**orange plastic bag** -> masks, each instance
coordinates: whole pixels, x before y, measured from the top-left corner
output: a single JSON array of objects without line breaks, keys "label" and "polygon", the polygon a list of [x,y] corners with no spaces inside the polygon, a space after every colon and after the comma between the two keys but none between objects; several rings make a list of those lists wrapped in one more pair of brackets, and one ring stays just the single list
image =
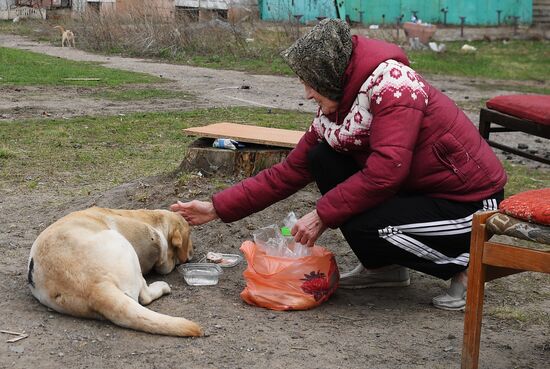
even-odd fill
[{"label": "orange plastic bag", "polygon": [[336,289],[339,281],[339,271],[333,254],[321,246],[314,246],[311,251],[311,255],[297,258],[270,256],[260,247],[251,241],[245,241],[240,248],[249,264],[243,274],[247,284],[245,288],[240,295],[243,300],[249,304],[275,310],[306,310],[317,306],[328,299]]}]

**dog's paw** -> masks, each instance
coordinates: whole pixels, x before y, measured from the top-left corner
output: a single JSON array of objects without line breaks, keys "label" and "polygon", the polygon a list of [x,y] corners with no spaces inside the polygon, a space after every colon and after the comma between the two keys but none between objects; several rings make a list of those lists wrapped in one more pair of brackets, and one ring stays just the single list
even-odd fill
[{"label": "dog's paw", "polygon": [[158,282],[153,282],[149,287],[162,292],[162,296],[163,295],[171,293],[171,289],[167,282],[161,281],[156,281]]}]

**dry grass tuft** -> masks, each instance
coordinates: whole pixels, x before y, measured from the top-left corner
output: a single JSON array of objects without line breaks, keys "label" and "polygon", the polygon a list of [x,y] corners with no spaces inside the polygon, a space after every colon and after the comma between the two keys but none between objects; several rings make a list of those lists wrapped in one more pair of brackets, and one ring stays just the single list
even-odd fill
[{"label": "dry grass tuft", "polygon": [[[188,55],[226,55],[234,57],[254,57],[258,52],[258,42],[250,42],[250,40],[257,40],[256,35],[262,36],[266,33],[248,18],[243,21],[224,20],[214,17],[208,20],[197,20],[193,15],[168,9],[153,6],[144,0],[139,0],[127,5],[125,11],[99,13],[90,9],[73,21],[72,28],[79,34],[80,47],[89,50],[107,52],[118,52],[128,55],[136,55],[158,57],[180,57]],[[269,43],[262,44],[262,49],[266,44],[275,53],[287,46],[295,39],[296,31],[293,26],[284,24],[277,27],[270,37]]]}]

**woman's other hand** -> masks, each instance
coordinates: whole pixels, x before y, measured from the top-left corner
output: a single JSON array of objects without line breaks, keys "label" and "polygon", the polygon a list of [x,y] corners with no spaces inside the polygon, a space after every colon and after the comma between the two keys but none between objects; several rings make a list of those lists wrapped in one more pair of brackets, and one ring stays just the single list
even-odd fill
[{"label": "woman's other hand", "polygon": [[313,211],[305,215],[297,221],[293,228],[292,227],[291,233],[294,237],[295,241],[309,247],[313,247],[315,242],[326,229],[327,228],[322,221],[318,215],[316,210]]},{"label": "woman's other hand", "polygon": [[178,213],[192,226],[204,224],[219,218],[212,203],[205,201],[193,200],[189,202],[182,202],[178,201],[170,206],[170,210]]}]

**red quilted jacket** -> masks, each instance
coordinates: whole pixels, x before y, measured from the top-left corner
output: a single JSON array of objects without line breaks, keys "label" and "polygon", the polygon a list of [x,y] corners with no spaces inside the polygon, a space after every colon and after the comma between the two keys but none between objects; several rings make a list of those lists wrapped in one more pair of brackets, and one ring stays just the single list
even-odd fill
[{"label": "red quilted jacket", "polygon": [[319,111],[309,129],[284,161],[213,196],[212,201],[219,217],[225,222],[238,220],[291,195],[312,181],[307,165],[307,152],[321,140],[327,141],[335,150],[348,154],[364,168],[320,198],[315,208],[325,225],[335,229],[353,216],[386,201],[397,193],[417,194],[465,202],[482,200],[503,189],[506,182],[506,174],[499,160],[468,118],[448,97],[430,85],[408,66],[408,59],[397,45],[353,35],[353,52],[344,77],[344,95],[339,105],[339,111],[327,117]]}]

